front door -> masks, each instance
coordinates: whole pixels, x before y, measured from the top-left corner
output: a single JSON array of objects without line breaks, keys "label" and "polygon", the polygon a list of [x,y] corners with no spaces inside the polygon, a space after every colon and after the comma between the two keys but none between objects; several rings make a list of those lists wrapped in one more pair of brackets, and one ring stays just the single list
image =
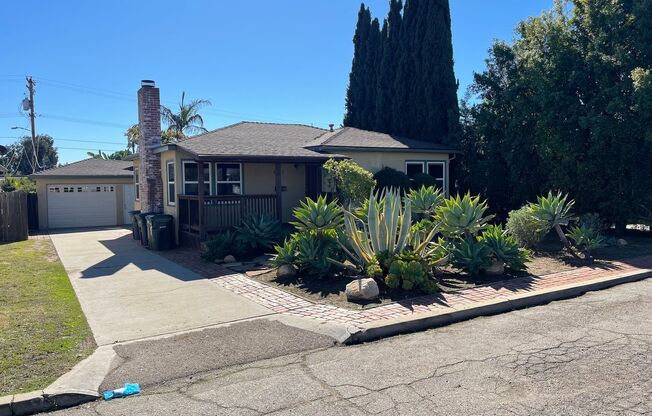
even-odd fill
[{"label": "front door", "polygon": [[310,164],[306,166],[305,172],[306,182],[306,196],[314,200],[321,194],[321,165],[316,165]]}]

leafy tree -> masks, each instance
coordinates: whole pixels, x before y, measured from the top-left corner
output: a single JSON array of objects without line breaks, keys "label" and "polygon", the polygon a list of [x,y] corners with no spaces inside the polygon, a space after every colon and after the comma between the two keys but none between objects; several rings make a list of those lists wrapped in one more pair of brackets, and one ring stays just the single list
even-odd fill
[{"label": "leafy tree", "polygon": [[87,152],[87,155],[92,158],[107,160],[123,160],[129,156],[133,154],[130,149],[124,149],[126,150],[117,151],[113,153],[108,154],[99,149],[97,153],[93,152]]},{"label": "leafy tree", "polygon": [[183,140],[189,135],[206,132],[203,119],[199,112],[200,109],[211,104],[209,100],[197,99],[193,100],[185,104],[185,92],[183,92],[179,104],[178,113],[165,106],[161,105],[161,117],[163,122],[167,124],[167,133],[173,141]]},{"label": "leafy tree", "polygon": [[369,75],[370,61],[369,40],[371,36],[372,22],[370,10],[362,3],[358,15],[358,20],[353,40],[354,46],[354,54],[345,103],[346,111],[343,124],[346,126],[362,127],[366,122],[366,117],[369,110],[369,103],[367,78]]},{"label": "leafy tree", "polygon": [[127,147],[132,153],[136,153],[136,147],[138,146],[140,138],[140,131],[139,124],[137,123],[127,129],[127,130],[124,134],[127,139]]},{"label": "leafy tree", "polygon": [[17,175],[24,176],[31,174],[36,171],[48,169],[57,166],[58,160],[58,155],[57,150],[54,146],[54,141],[52,137],[48,135],[37,135],[36,139],[38,143],[37,165],[33,167],[34,149],[31,137],[25,136],[20,139],[16,142],[6,147],[6,153],[0,157],[0,166],[4,167],[9,173]]},{"label": "leafy tree", "polygon": [[376,181],[372,173],[366,170],[353,161],[347,160],[337,161],[333,159],[329,159],[324,165],[324,169],[330,176],[335,181],[337,198],[346,206],[353,205],[359,205],[364,199],[368,197],[376,185]]},{"label": "leafy tree", "polygon": [[464,140],[463,174],[459,175],[474,192],[483,192],[501,212],[513,209],[549,189],[559,189],[573,196],[579,213],[596,211],[623,230],[624,224],[638,217],[638,210],[652,190],[652,181],[642,179],[652,176],[652,142],[650,138],[650,101],[649,72],[651,68],[649,44],[640,41],[650,34],[649,26],[640,23],[650,21],[650,0],[573,0],[572,3],[557,1],[553,10],[518,24],[516,41],[511,45],[499,42],[492,47],[485,72],[476,75],[472,90],[478,96],[463,107]]}]

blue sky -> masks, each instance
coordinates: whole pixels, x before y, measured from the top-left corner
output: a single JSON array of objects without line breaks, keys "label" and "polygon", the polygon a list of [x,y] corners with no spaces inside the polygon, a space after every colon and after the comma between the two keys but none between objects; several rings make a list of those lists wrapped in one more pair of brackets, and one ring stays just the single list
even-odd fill
[{"label": "blue sky", "polygon": [[[10,144],[21,131],[10,129],[14,126],[28,127],[28,120],[18,112],[25,93],[24,75],[32,75],[37,81],[37,132],[50,134],[59,148],[60,162],[65,163],[85,158],[87,150],[101,149],[109,152],[124,148],[124,129],[137,121],[136,94],[141,79],[154,79],[160,88],[163,104],[174,105],[185,90],[187,97],[210,99],[213,105],[203,112],[206,128],[211,129],[243,120],[302,123],[325,127],[330,123],[341,124],[344,107],[344,97],[352,56],[352,38],[360,2],[351,0],[309,1],[302,0],[254,1],[117,1],[99,2],[82,0],[58,1],[37,0],[29,2],[12,1],[4,5],[0,36],[0,144]],[[451,0],[455,70],[461,85],[459,96],[463,95],[475,71],[483,70],[488,48],[494,39],[511,40],[515,24],[552,6],[552,0]],[[374,15],[382,18],[387,14],[388,0],[366,1]]]}]

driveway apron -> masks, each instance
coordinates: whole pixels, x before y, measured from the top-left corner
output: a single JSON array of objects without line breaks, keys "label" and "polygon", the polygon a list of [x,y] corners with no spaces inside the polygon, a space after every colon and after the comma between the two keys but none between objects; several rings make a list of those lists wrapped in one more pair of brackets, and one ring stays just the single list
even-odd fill
[{"label": "driveway apron", "polygon": [[161,335],[272,314],[271,310],[220,287],[192,272],[142,247],[131,238],[131,232],[123,229],[75,231],[50,235],[53,243],[75,290],[98,345],[103,345]]}]

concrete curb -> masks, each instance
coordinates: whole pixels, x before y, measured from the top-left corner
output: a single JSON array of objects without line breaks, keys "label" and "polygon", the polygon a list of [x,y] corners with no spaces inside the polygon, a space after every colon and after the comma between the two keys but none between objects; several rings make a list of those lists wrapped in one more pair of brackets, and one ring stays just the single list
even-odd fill
[{"label": "concrete curb", "polygon": [[342,342],[348,345],[372,341],[387,337],[435,328],[483,316],[494,315],[549,303],[553,301],[567,299],[579,296],[591,291],[598,291],[622,284],[643,280],[652,276],[652,270],[625,273],[615,277],[609,277],[594,279],[589,281],[535,291],[503,296],[489,301],[456,307],[449,310],[436,311],[361,325],[358,331]]},{"label": "concrete curb", "polygon": [[32,415],[36,413],[47,412],[63,409],[96,400],[99,396],[96,394],[89,394],[85,392],[68,392],[49,395],[40,390],[31,392],[7,396],[0,398],[0,416],[19,416]]},{"label": "concrete curb", "polygon": [[31,392],[0,397],[0,416],[18,416],[31,415],[36,413],[53,411],[75,406],[95,400],[100,397],[98,391],[100,385],[110,370],[116,354],[111,346],[97,348],[94,353],[87,357],[45,389]]}]

